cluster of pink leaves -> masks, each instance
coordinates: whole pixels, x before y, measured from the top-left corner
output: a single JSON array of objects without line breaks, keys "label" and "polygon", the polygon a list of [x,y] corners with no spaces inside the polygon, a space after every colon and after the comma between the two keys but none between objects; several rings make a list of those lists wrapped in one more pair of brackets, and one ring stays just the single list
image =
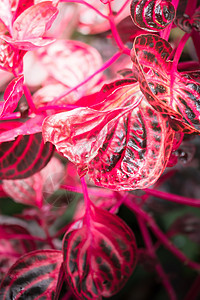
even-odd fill
[{"label": "cluster of pink leaves", "polygon": [[[199,134],[200,116],[200,87],[198,70],[190,71],[178,71],[180,56],[185,43],[193,32],[198,33],[198,11],[194,5],[189,21],[189,27],[175,52],[167,41],[179,1],[163,1],[125,0],[119,5],[116,0],[96,1],[72,1],[74,5],[63,3],[68,1],[11,1],[0,0],[0,67],[2,71],[0,78],[9,72],[12,80],[6,87],[0,107],[1,128],[0,135],[0,177],[2,181],[2,191],[18,202],[29,205],[31,209],[24,210],[21,217],[26,220],[35,220],[45,233],[47,238],[34,237],[24,224],[6,224],[2,220],[1,233],[5,246],[0,253],[6,254],[6,247],[10,256],[2,271],[8,271],[1,284],[0,293],[3,299],[27,297],[31,294],[34,299],[58,299],[62,284],[66,280],[70,290],[79,299],[100,299],[114,295],[122,288],[132,273],[137,260],[137,249],[134,234],[124,222],[113,213],[125,200],[127,206],[142,218],[139,223],[144,236],[149,237],[143,221],[151,223],[152,228],[168,248],[184,262],[186,257],[169,243],[148,215],[128,197],[126,192],[118,199],[119,193],[113,191],[123,191],[147,188],[158,180],[167,166],[172,165],[174,154],[180,145],[184,134]],[[63,184],[69,185],[69,180],[62,180],[65,176],[64,166],[53,157],[54,146],[64,156],[76,166],[82,185],[78,183],[75,190],[79,191],[83,189],[85,209],[75,215],[75,220],[68,229],[64,237],[62,251],[57,239],[49,234],[48,228],[62,212],[63,208],[53,209],[45,199]],[[119,50],[104,64],[98,50],[80,41],[68,39],[76,26],[81,33],[91,34],[103,32],[110,29]],[[122,77],[109,78],[102,72],[122,56],[128,56],[129,61],[120,72]],[[84,177],[86,173],[95,185],[111,189],[105,191],[107,202],[99,196],[98,188],[93,188],[97,197],[91,200],[88,195]],[[119,29],[125,25],[127,30],[132,25],[134,29],[133,34],[128,34],[128,40],[134,40],[131,51],[124,42]],[[164,278],[164,284],[170,295],[171,299],[175,299],[174,293],[168,281]],[[183,29],[187,27],[181,18],[175,22]],[[163,274],[162,266],[158,265],[157,271],[159,275]],[[199,269],[199,265],[189,261],[191,267]],[[12,244],[7,241],[6,236],[13,237]],[[22,237],[17,245],[17,235]],[[43,250],[50,246],[53,250]]]}]

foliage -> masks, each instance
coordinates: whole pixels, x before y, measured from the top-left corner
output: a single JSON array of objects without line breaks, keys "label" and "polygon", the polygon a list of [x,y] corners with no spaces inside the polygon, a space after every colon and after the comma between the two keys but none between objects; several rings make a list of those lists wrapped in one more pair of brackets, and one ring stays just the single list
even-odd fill
[{"label": "foliage", "polygon": [[[0,92],[2,96],[0,103],[0,199],[0,299],[84,299],[147,299],[196,300],[200,293],[199,260],[200,204],[199,181],[200,85],[200,0],[54,0],[50,1],[32,0],[0,0]],[[154,292],[157,284],[159,291]]]}]

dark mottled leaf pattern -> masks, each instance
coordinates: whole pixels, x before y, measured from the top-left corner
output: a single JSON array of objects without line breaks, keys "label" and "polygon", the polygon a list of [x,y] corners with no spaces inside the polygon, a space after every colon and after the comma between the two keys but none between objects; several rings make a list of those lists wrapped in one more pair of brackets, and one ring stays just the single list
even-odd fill
[{"label": "dark mottled leaf pattern", "polygon": [[102,299],[102,297],[110,297],[119,291],[124,285],[133,271],[136,261],[136,243],[133,233],[125,223],[118,217],[108,212],[91,205],[89,216],[86,212],[84,218],[74,223],[65,236],[63,242],[64,263],[63,264],[67,279],[69,284],[73,289],[76,295],[81,299]]},{"label": "dark mottled leaf pattern", "polygon": [[162,1],[158,0],[133,0],[131,4],[131,15],[134,22],[137,26],[148,31],[158,31],[162,30],[168,26],[173,20],[175,16],[175,10],[174,6],[171,2],[171,0],[166,0]]},{"label": "dark mottled leaf pattern", "polygon": [[103,144],[100,148],[97,155],[88,165],[88,173],[90,177],[97,185],[118,190],[141,189],[154,183],[162,173],[165,167],[171,152],[172,145],[174,134],[173,130],[169,127],[168,117],[157,112],[143,99],[139,105],[133,110],[118,118],[115,122],[115,124],[107,135]]},{"label": "dark mottled leaf pattern", "polygon": [[50,143],[44,144],[41,133],[35,133],[37,134],[19,136],[13,141],[0,143],[0,179],[17,179],[24,178],[28,177],[41,170],[49,161],[54,151],[54,146]]},{"label": "dark mottled leaf pattern", "polygon": [[58,150],[79,167],[79,172],[81,176],[88,172],[90,177],[97,185],[102,186],[116,190],[125,190],[143,188],[153,184],[158,178],[164,170],[170,154],[174,135],[173,130],[169,127],[168,117],[157,112],[150,106],[141,92],[138,84],[133,84],[131,80],[121,80],[102,87],[99,97],[105,99],[91,108],[79,108],[68,112],[55,115],[47,118],[43,124],[43,135],[45,140],[48,140],[55,144]]},{"label": "dark mottled leaf pattern", "polygon": [[[132,58],[134,65],[135,76],[138,78],[141,90],[150,104],[159,112],[170,114],[171,127],[172,126],[174,130],[179,130],[185,133],[199,133],[200,127],[200,84],[192,78],[189,74],[183,73],[179,73],[176,68],[173,67],[173,62],[167,60],[172,50],[168,42],[156,35],[149,34],[145,35],[142,35],[136,38],[134,44],[132,51]],[[149,71],[145,73],[143,69],[148,67]]]},{"label": "dark mottled leaf pattern", "polygon": [[63,258],[62,251],[54,250],[37,250],[39,251],[34,251],[27,254],[22,257],[11,267],[0,286],[0,299],[4,300],[19,299],[32,299],[37,300],[41,299],[46,300],[54,299],[59,272],[62,262]]}]

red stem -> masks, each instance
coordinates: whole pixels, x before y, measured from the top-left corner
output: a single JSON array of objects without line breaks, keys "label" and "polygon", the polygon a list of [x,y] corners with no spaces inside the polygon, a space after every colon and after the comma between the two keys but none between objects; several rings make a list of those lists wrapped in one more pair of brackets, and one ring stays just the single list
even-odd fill
[{"label": "red stem", "polygon": [[148,225],[152,231],[164,246],[170,251],[181,261],[186,265],[191,268],[193,269],[200,270],[200,264],[192,261],[188,258],[178,249],[173,245],[171,241],[168,240],[166,236],[159,228],[156,224],[153,218],[150,216],[137,205],[129,199],[126,199],[125,201],[125,205],[131,210],[144,220]]},{"label": "red stem", "polygon": [[197,4],[197,0],[188,0],[187,3],[186,9],[185,10],[185,14],[189,16],[189,17],[193,17],[191,16],[194,14]]},{"label": "red stem", "polygon": [[196,300],[197,298],[200,294],[200,275],[198,275],[191,287],[189,291],[184,299],[185,300]]},{"label": "red stem", "polygon": [[111,4],[109,1],[108,5],[109,9],[109,14],[108,19],[110,24],[110,28],[112,32],[114,38],[116,42],[116,43],[121,51],[123,51],[121,52],[130,56],[130,49],[129,49],[126,47],[124,45],[120,37],[116,27],[114,19],[116,18],[113,16],[112,7],[111,9]]},{"label": "red stem", "polygon": [[66,2],[77,3],[82,4],[88,7],[93,10],[102,17],[106,19],[108,18],[107,16],[103,14],[93,6],[90,4],[82,0],[60,0],[60,2]]},{"label": "red stem", "polygon": [[29,90],[26,85],[23,85],[24,94],[26,98],[30,109],[33,113],[37,113],[37,110],[33,102],[31,94]]},{"label": "red stem", "polygon": [[163,269],[162,265],[160,263],[157,258],[152,242],[151,238],[145,223],[141,219],[139,216],[137,219],[140,227],[143,238],[149,253],[154,258],[156,262],[155,269],[158,274],[159,278],[161,279],[162,283],[166,290],[169,296],[169,299],[174,300],[178,299],[177,298],[174,290],[169,280],[167,275]]},{"label": "red stem", "polygon": [[152,189],[147,188],[143,190],[150,195],[163,199],[180,204],[185,205],[196,207],[200,207],[200,200],[196,200],[191,198],[188,198],[184,197],[169,193],[161,191],[159,191]]},{"label": "red stem", "polygon": [[69,94],[73,91],[78,89],[80,87],[85,84],[95,76],[101,72],[102,72],[106,69],[120,57],[122,53],[118,52],[112,56],[109,60],[102,65],[103,66],[79,84],[74,87],[69,89],[65,92],[60,95],[60,96],[56,98],[55,97],[53,101],[49,102],[52,106],[52,104],[56,104],[56,102]]}]

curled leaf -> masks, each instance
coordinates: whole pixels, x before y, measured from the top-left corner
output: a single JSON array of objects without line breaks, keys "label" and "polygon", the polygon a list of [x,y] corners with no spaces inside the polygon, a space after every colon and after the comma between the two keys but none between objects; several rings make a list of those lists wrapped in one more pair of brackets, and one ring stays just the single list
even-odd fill
[{"label": "curled leaf", "polygon": [[[126,224],[118,217],[108,212],[98,208],[92,205],[89,217],[86,213],[85,217],[74,223],[65,236],[63,242],[63,250],[64,260],[63,265],[68,283],[73,289],[76,295],[81,299],[102,299],[102,297],[109,297],[115,294],[123,287],[135,268],[136,260],[136,255],[137,249],[134,234]],[[88,217],[90,220],[88,223]]]},{"label": "curled leaf", "polygon": [[151,31],[158,31],[162,30],[168,26],[173,20],[175,16],[175,8],[173,4],[172,5],[171,0],[166,0],[162,1],[158,0],[132,0],[131,7],[131,15],[134,23],[139,27],[146,30]]}]

